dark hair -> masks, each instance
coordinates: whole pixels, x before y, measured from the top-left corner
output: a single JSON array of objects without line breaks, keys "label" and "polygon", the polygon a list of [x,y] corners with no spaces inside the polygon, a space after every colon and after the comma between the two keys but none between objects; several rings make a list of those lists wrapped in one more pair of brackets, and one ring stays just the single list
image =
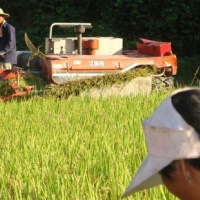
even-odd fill
[{"label": "dark hair", "polygon": [[[199,135],[199,139],[200,137],[200,89],[197,89],[193,88],[195,89],[185,90],[181,91],[171,96],[172,103],[174,107],[176,110],[188,124],[194,128]],[[174,169],[173,162],[167,166],[160,171],[160,174],[167,178],[170,178],[170,175]],[[194,167],[198,169],[200,169],[200,156],[199,158],[191,159],[185,159],[186,163],[187,162]]]}]

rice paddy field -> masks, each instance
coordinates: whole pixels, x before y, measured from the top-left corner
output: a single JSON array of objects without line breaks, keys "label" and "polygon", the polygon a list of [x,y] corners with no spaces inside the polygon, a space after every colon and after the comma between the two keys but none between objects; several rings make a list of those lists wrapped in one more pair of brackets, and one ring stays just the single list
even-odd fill
[{"label": "rice paddy field", "polygon": [[[146,155],[146,148],[141,123],[143,119],[151,115],[155,108],[172,91],[162,91],[158,92],[153,92],[149,95],[144,95],[120,97],[100,98],[96,99],[88,96],[56,99],[51,97],[31,99],[24,101],[11,101],[0,104],[0,119],[1,123],[0,134],[0,199],[43,199],[76,200],[116,200],[120,199],[123,192]],[[169,194],[165,188],[161,186],[156,188],[137,193],[126,199],[142,200],[175,200],[176,198]]]}]

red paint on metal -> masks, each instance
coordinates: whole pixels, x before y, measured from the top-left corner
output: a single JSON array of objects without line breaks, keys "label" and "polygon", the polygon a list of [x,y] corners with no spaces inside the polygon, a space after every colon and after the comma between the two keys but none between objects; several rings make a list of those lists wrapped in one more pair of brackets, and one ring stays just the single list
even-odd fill
[{"label": "red paint on metal", "polygon": [[31,92],[31,90],[35,87],[33,86],[27,86],[23,88],[20,88],[20,82],[19,84],[21,69],[17,67],[13,67],[12,69],[0,69],[0,79],[2,79],[4,81],[8,81],[13,80],[13,82],[8,82],[8,86],[13,90],[13,94],[9,94],[11,95],[1,97],[2,102],[3,101],[6,101],[18,96],[23,96]]},{"label": "red paint on metal", "polygon": [[144,54],[154,56],[161,56],[173,54],[172,53],[171,43],[169,42],[162,42],[156,41],[140,38],[141,42],[137,42],[136,44],[138,52]]},{"label": "red paint on metal", "polygon": [[[69,75],[72,73],[106,73],[119,72],[129,66],[133,64],[138,64],[138,66],[145,65],[153,65],[159,68],[164,68],[174,76],[177,72],[177,59],[175,54],[168,55],[164,56],[152,56],[141,54],[136,50],[130,50],[128,51],[124,51],[124,55],[109,55],[105,56],[101,55],[68,55],[64,56],[54,55],[48,55],[42,62],[43,73],[46,74],[47,78],[52,82],[59,84],[54,78],[53,75],[55,73],[68,73]],[[54,67],[59,66],[61,67]]]}]

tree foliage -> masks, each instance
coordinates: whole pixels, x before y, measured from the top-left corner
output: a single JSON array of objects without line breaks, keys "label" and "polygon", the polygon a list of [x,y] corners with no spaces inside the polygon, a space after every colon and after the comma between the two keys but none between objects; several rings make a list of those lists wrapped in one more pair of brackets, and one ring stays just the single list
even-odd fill
[{"label": "tree foliage", "polygon": [[[48,37],[50,25],[55,22],[91,22],[94,28],[86,31],[84,35],[87,36],[109,36],[122,37],[124,40],[124,48],[135,48],[135,41],[140,37],[156,40],[168,41],[172,42],[174,52],[181,55],[192,55],[200,53],[200,24],[200,17],[199,12],[200,4],[200,0],[178,0],[174,1],[168,0],[159,0],[155,1],[149,0],[108,0],[110,1],[100,0],[96,1],[90,0],[55,0],[51,1],[47,0],[22,0],[18,1],[8,0],[1,3],[1,8],[12,16],[7,20],[16,27],[17,35],[17,44],[18,50],[26,50],[27,48],[24,41],[24,33],[27,32],[33,42],[37,45],[44,45],[45,37]],[[75,34],[72,29],[68,31],[60,30],[57,32],[63,36],[74,36]]]}]

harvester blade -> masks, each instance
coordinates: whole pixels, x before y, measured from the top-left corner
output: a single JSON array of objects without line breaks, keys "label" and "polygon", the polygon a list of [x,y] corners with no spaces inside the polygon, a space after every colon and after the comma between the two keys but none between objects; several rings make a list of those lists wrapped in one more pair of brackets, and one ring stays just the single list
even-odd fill
[{"label": "harvester blade", "polygon": [[28,37],[27,33],[25,33],[25,42],[30,51],[32,52],[33,56],[37,56],[41,58],[45,58],[46,56],[46,55],[42,53],[39,49],[39,47],[37,48],[35,47]]}]

